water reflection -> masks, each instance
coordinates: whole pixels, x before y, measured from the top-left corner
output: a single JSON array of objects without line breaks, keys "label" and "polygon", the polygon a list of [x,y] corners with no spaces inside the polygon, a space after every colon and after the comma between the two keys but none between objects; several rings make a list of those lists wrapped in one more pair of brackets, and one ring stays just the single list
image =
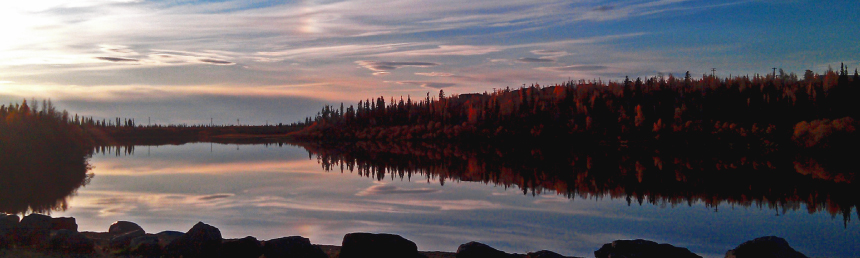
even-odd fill
[{"label": "water reflection", "polygon": [[[658,154],[638,155],[631,153],[574,153],[551,150],[503,150],[449,146],[319,146],[243,145],[206,143],[162,146],[104,147],[90,161],[97,176],[70,201],[68,210],[54,215],[77,217],[80,230],[103,231],[115,220],[132,220],[143,226],[149,232],[187,229],[199,220],[218,226],[226,237],[254,236],[263,240],[298,234],[322,244],[339,244],[346,233],[362,231],[400,234],[416,242],[421,250],[456,250],[457,246],[468,241],[482,241],[511,253],[550,249],[566,255],[589,257],[601,245],[617,239],[643,238],[683,246],[705,257],[723,257],[727,250],[749,239],[772,234],[784,237],[797,249],[812,257],[857,257],[860,234],[859,223],[842,224],[842,217],[833,219],[826,211],[807,215],[807,203],[821,204],[812,210],[828,211],[832,203],[849,203],[834,198],[841,186],[855,184],[826,178],[852,178],[850,174],[833,169],[832,163],[818,159],[818,166],[800,159],[765,159]],[[715,182],[729,189],[706,185],[710,179],[718,180],[720,175],[752,177],[751,181],[736,182],[726,179]],[[799,198],[812,190],[831,197],[815,197],[811,203]],[[794,186],[783,186],[765,179],[781,175]],[[810,171],[827,171],[802,174],[793,169],[798,163]],[[752,208],[741,207],[739,200],[746,200]],[[772,199],[780,210],[768,209]],[[800,178],[808,179],[812,184],[803,184]]]},{"label": "water reflection", "polygon": [[78,188],[87,185],[93,176],[89,171],[88,159],[91,154],[91,150],[64,146],[54,146],[50,148],[39,148],[27,146],[18,146],[11,148],[13,146],[0,146],[0,213],[20,214],[33,212],[38,213],[49,213],[53,211],[63,211],[69,208],[69,200]]},{"label": "water reflection", "polygon": [[518,188],[525,194],[558,193],[571,198],[594,199],[608,196],[614,199],[624,199],[629,203],[648,203],[662,207],[702,203],[716,211],[722,206],[765,207],[775,210],[778,215],[804,207],[810,213],[827,212],[833,216],[841,216],[846,224],[851,221],[851,212],[858,209],[860,190],[854,183],[855,173],[842,164],[826,163],[811,157],[789,157],[769,156],[765,157],[692,155],[683,156],[653,152],[610,152],[586,153],[560,149],[524,149],[464,148],[452,145],[416,144],[389,144],[382,142],[360,142],[353,144],[339,144],[333,147],[314,144],[302,144],[308,151],[318,156],[319,162],[326,171],[353,171],[362,176],[383,180],[388,177],[410,178],[415,174],[438,180],[443,186],[446,181],[469,181]]}]

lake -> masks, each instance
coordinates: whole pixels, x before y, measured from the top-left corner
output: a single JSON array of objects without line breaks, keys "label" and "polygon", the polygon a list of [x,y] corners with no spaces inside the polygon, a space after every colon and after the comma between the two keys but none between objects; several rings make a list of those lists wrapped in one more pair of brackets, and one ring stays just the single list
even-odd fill
[{"label": "lake", "polygon": [[[331,153],[289,145],[236,145],[199,143],[186,145],[136,146],[132,149],[110,149],[96,154],[89,160],[91,177],[74,195],[54,204],[52,215],[76,217],[81,231],[106,231],[113,221],[126,220],[138,223],[148,232],[168,230],[186,231],[199,220],[218,227],[226,239],[251,235],[263,240],[300,234],[316,244],[340,245],[344,234],[354,232],[394,233],[414,241],[420,250],[455,251],[459,245],[471,241],[479,241],[504,251],[522,253],[546,249],[566,255],[590,257],[602,245],[618,239],[645,239],[687,248],[704,257],[723,257],[726,251],[748,240],[769,235],[785,238],[795,249],[809,256],[860,257],[860,226],[855,197],[815,199],[819,196],[837,196],[841,187],[852,188],[842,174],[834,177],[801,174],[803,165],[785,166],[752,160],[691,162],[678,158],[632,157],[585,156],[550,164],[521,165],[512,171],[505,161],[481,161],[481,155],[459,154],[460,150],[425,160],[363,153]],[[729,169],[736,166],[775,167],[760,173],[784,173],[787,184],[803,184],[808,180],[810,185],[781,187],[780,180],[751,179],[754,183],[735,183],[739,172]],[[714,171],[695,172],[695,166],[725,167],[727,175],[735,178],[703,186],[701,182],[708,182]],[[589,168],[587,172],[561,173],[523,172],[523,168],[563,169]],[[694,172],[674,172],[683,167],[692,167]]]}]

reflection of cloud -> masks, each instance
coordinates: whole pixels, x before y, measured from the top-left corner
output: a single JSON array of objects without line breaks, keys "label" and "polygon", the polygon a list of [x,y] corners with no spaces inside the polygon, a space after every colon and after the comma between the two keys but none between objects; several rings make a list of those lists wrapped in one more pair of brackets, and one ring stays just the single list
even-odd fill
[{"label": "reflection of cloud", "polygon": [[391,205],[368,203],[362,203],[346,200],[330,199],[323,202],[314,199],[310,200],[293,199],[289,199],[277,196],[259,196],[253,200],[245,202],[259,208],[276,208],[309,211],[340,212],[354,213],[359,212],[401,213],[413,213],[420,212],[411,210],[397,209]]},{"label": "reflection of cloud", "polygon": [[425,188],[413,189],[402,189],[392,185],[387,185],[384,184],[380,185],[375,185],[368,188],[356,194],[358,196],[382,195],[401,194],[418,194],[431,193],[438,192],[438,189]]},{"label": "reflection of cloud", "polygon": [[456,85],[455,83],[430,82],[428,81],[398,81],[395,83],[403,85],[414,85],[424,87],[435,88],[439,89]]},{"label": "reflection of cloud", "polygon": [[484,200],[384,200],[377,203],[395,204],[412,206],[436,208],[440,210],[473,210],[496,209],[500,209],[504,207],[503,205]]},{"label": "reflection of cloud", "polygon": [[299,161],[275,161],[253,162],[212,163],[211,164],[187,163],[189,164],[168,162],[164,163],[148,161],[144,164],[135,164],[135,166],[128,166],[129,162],[104,162],[102,166],[98,168],[96,172],[101,175],[115,175],[146,176],[166,174],[209,174],[213,175],[222,174],[229,174],[238,171],[269,172],[310,173],[317,173],[301,170],[300,167],[305,165],[306,161],[301,160]]},{"label": "reflection of cloud", "polygon": [[376,72],[382,72],[394,70],[398,68],[405,67],[427,67],[438,66],[438,63],[426,62],[406,62],[384,61],[356,61],[357,64],[370,70]]}]

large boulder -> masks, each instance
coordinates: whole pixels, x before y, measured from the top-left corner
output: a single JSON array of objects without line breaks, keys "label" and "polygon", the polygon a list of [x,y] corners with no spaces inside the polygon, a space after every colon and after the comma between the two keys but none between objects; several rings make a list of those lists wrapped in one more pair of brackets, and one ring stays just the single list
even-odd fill
[{"label": "large boulder", "polygon": [[78,230],[78,226],[76,223],[76,219],[72,217],[60,217],[58,218],[52,218],[51,221],[51,230],[59,230],[64,229],[72,231],[76,231]]},{"label": "large boulder", "polygon": [[4,234],[0,234],[0,250],[6,249],[10,247],[11,245],[11,239],[5,235]]},{"label": "large boulder", "polygon": [[109,242],[109,247],[116,253],[126,253],[132,240],[138,237],[144,236],[146,234],[141,230],[136,230],[134,231],[128,232],[118,235],[112,237]]},{"label": "large boulder", "polygon": [[367,257],[390,258],[400,258],[423,257],[417,250],[417,244],[398,235],[388,234],[356,233],[351,233],[344,236],[339,258],[360,258]]},{"label": "large boulder", "polygon": [[94,241],[88,238],[79,232],[65,229],[54,231],[50,239],[49,246],[50,249],[66,253],[80,253],[78,254],[91,253],[94,251]]},{"label": "large boulder", "polygon": [[807,258],[807,256],[797,251],[790,247],[786,240],[775,236],[766,236],[742,243],[734,249],[728,251],[725,256],[727,258],[749,258],[753,257],[758,258]]},{"label": "large boulder", "polygon": [[605,244],[598,250],[594,252],[596,258],[635,258],[661,258],[665,257],[686,258],[701,258],[701,256],[694,254],[685,248],[677,247],[667,244],[659,244],[655,242],[641,239],[634,240],[616,240],[609,244]]},{"label": "large boulder", "polygon": [[107,232],[114,234],[122,234],[139,230],[144,233],[146,233],[145,232],[142,227],[141,227],[137,224],[133,222],[125,221],[116,221],[109,227],[109,231]]},{"label": "large boulder", "polygon": [[24,217],[19,224],[17,231],[17,236],[19,239],[19,243],[23,245],[42,245],[47,243],[50,238],[51,222],[51,217],[40,214],[31,214]]},{"label": "large boulder", "polygon": [[157,236],[159,241],[159,245],[164,248],[165,247],[170,243],[175,240],[179,238],[185,234],[184,232],[172,231],[163,231],[156,234],[154,235]]},{"label": "large boulder", "polygon": [[20,218],[16,215],[4,214],[0,214],[0,230],[5,229],[12,229],[17,227],[20,221],[19,220]]},{"label": "large boulder", "polygon": [[[299,236],[292,236],[290,237],[285,237],[266,241],[263,247],[263,253],[266,258],[292,258],[290,257],[299,258],[328,258],[328,256],[317,246],[312,245],[309,239]],[[341,255],[340,258],[345,258],[346,256]]]},{"label": "large boulder", "polygon": [[173,256],[186,258],[197,257],[214,257],[223,240],[220,230],[212,226],[199,221],[190,230],[180,237],[168,244],[166,248],[166,251],[169,256]]},{"label": "large boulder", "polygon": [[145,235],[134,238],[130,243],[128,250],[129,250],[129,254],[142,256],[147,257],[157,257],[161,255],[162,251],[161,247],[159,244],[159,238],[155,235]]},{"label": "large boulder", "polygon": [[546,250],[543,250],[535,252],[531,252],[527,254],[527,258],[576,258],[574,257],[570,257],[564,256],[554,252]]},{"label": "large boulder", "polygon": [[456,258],[518,258],[521,257],[513,254],[509,254],[491,247],[485,244],[473,241],[465,244],[460,245],[457,249]]},{"label": "large boulder", "polygon": [[19,217],[16,215],[8,215],[0,213],[0,236],[4,237],[7,241],[11,241],[12,235],[15,232],[19,225]]},{"label": "large boulder", "polygon": [[[241,239],[235,239],[225,240],[222,244],[218,253],[219,257],[230,258],[256,258],[260,257],[263,253],[263,247],[261,243],[255,238],[251,236],[246,237]],[[273,257],[278,257],[276,256],[270,256]]]}]

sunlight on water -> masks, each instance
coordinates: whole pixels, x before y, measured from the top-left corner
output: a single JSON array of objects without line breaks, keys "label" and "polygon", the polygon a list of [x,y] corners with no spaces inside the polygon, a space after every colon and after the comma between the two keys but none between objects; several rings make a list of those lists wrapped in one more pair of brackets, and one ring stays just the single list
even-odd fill
[{"label": "sunlight on water", "polygon": [[642,238],[688,248],[695,253],[708,257],[722,257],[726,251],[745,241],[768,235],[782,236],[796,249],[810,256],[849,257],[860,255],[853,247],[860,246],[860,227],[856,221],[843,222],[843,218],[823,212],[810,214],[803,208],[783,212],[766,208],[723,205],[708,208],[704,204],[652,205],[605,197],[571,198],[549,192],[536,195],[526,194],[516,186],[508,187],[478,182],[445,181],[443,186],[438,178],[419,175],[404,178],[388,175],[382,180],[360,176],[356,172],[325,171],[314,156],[309,158],[307,150],[291,146],[190,144],[178,146],[136,146],[133,155],[95,154],[91,160],[95,177],[70,200],[69,209],[51,215],[76,217],[82,231],[105,231],[114,220],[136,221],[149,232],[168,230],[185,231],[200,220],[220,228],[225,237],[236,238],[251,235],[261,239],[298,235],[310,238],[313,243],[339,245],[344,234],[352,232],[381,232],[399,234],[417,243],[420,250],[456,251],[458,245],[471,241],[483,242],[505,251],[522,253],[546,249],[569,255],[590,257],[603,244],[619,239]]}]

